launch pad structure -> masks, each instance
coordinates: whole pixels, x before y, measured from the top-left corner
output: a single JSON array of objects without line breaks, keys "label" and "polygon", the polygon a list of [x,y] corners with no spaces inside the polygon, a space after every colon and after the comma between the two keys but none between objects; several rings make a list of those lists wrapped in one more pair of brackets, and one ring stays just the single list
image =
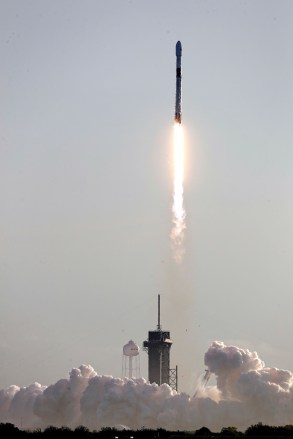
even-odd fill
[{"label": "launch pad structure", "polygon": [[148,332],[148,340],[143,342],[143,349],[148,352],[148,365],[149,383],[156,383],[160,385],[164,383],[168,384],[171,388],[177,391],[178,389],[178,366],[174,369],[170,369],[170,350],[173,342],[170,338],[170,331],[163,331],[160,322],[160,295],[158,295],[158,322],[157,329]]}]

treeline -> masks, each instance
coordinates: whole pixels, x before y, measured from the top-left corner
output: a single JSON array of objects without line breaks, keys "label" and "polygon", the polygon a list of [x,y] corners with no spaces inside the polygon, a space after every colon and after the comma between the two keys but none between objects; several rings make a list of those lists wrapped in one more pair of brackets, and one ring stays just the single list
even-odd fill
[{"label": "treeline", "polygon": [[28,430],[22,430],[10,423],[0,423],[0,438],[18,437],[31,439],[38,438],[47,439],[65,438],[110,439],[202,439],[215,439],[219,438],[226,439],[240,438],[259,439],[272,437],[278,439],[293,438],[293,425],[279,426],[271,426],[260,423],[250,426],[243,432],[239,431],[234,427],[225,427],[219,432],[211,432],[208,428],[204,427],[194,431],[170,431],[162,429],[152,430],[154,429],[127,430],[123,430],[107,427],[97,431],[92,431],[83,426],[72,429],[65,427],[58,427],[50,426],[44,429]]}]

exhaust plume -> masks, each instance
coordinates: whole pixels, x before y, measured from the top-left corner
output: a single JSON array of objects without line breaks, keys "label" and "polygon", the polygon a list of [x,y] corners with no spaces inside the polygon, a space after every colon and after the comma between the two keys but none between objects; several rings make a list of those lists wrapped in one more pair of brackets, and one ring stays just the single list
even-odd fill
[{"label": "exhaust plume", "polygon": [[183,185],[184,179],[184,150],[183,129],[181,124],[175,122],[174,131],[174,156],[173,160],[174,166],[173,194],[172,217],[173,227],[171,233],[171,238],[174,258],[177,263],[181,263],[184,255],[184,247],[183,243],[184,239],[184,231],[186,227],[185,220],[186,215],[184,207],[184,189]]},{"label": "exhaust plume", "polygon": [[203,387],[197,395],[191,397],[185,393],[178,393],[166,384],[160,385],[150,384],[144,379],[115,378],[107,375],[100,375],[89,365],[82,365],[71,370],[68,378],[59,380],[54,384],[47,386],[35,383],[23,388],[13,385],[0,391],[0,422],[4,423],[9,422],[21,429],[42,429],[49,426],[74,428],[83,425],[92,430],[97,430],[103,427],[114,427],[121,425],[134,429],[148,428],[153,429],[163,428],[167,430],[196,430],[204,426],[213,431],[219,431],[224,427],[233,426],[239,429],[244,429],[259,422],[270,425],[287,425],[293,423],[293,374],[286,370],[266,367],[263,361],[258,357],[257,353],[234,346],[226,346],[223,342],[214,341],[205,354],[204,361],[208,372],[216,377],[216,385]]}]

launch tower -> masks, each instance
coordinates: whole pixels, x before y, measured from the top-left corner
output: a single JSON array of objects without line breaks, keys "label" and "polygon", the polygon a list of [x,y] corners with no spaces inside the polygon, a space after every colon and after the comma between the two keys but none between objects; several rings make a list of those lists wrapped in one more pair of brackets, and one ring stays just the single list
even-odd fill
[{"label": "launch tower", "polygon": [[177,391],[177,378],[178,376],[177,369],[170,369],[170,350],[173,342],[170,338],[170,332],[162,330],[160,322],[160,295],[158,295],[158,322],[157,329],[148,332],[148,340],[143,342],[143,349],[148,352],[148,363],[149,383],[156,383],[160,385],[164,383],[170,385],[173,389]]}]

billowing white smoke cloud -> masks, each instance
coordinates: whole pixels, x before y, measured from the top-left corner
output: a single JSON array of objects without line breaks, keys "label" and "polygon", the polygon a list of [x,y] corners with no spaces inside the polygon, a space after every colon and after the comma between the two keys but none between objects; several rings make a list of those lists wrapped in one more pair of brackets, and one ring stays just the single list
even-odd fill
[{"label": "billowing white smoke cloud", "polygon": [[217,431],[224,427],[233,426],[241,430],[259,422],[271,425],[284,425],[293,423],[293,376],[291,372],[274,368],[267,368],[255,352],[215,341],[211,345],[205,355],[205,363],[209,371],[215,375],[217,385],[202,387],[195,397],[182,393],[178,393],[165,384],[161,385],[150,384],[144,379],[123,379],[98,375],[90,365],[83,365],[71,371],[68,379],[62,379],[47,387],[36,383],[24,388],[13,386],[0,391],[0,422],[10,422],[23,429],[44,428],[50,426],[75,428],[81,425],[97,430],[103,427],[127,426],[132,429],[150,428],[154,429],[161,428],[169,430],[195,430],[205,426],[213,431]]}]

